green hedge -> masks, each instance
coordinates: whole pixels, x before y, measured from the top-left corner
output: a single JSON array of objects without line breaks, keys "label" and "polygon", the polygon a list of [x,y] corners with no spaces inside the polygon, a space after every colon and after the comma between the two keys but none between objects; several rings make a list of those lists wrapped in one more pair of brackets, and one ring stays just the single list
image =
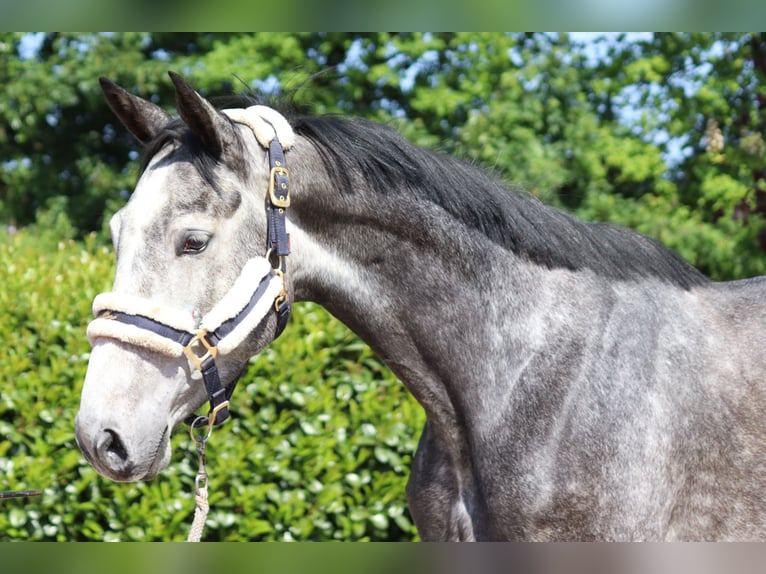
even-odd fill
[{"label": "green hedge", "polygon": [[[423,410],[362,342],[317,305],[300,304],[284,335],[251,363],[234,396],[233,418],[213,434],[207,450],[211,509],[203,540],[410,540],[417,539],[403,496],[410,463],[424,419]],[[51,229],[24,230],[12,236],[0,230],[0,324],[4,327],[0,364],[2,386],[0,409],[0,490],[43,489],[42,497],[0,500],[0,540],[83,540],[166,541],[185,540],[194,513],[193,487],[197,461],[192,441],[182,428],[174,435],[172,465],[152,482],[117,484],[100,477],[82,458],[74,440],[73,425],[90,348],[84,335],[94,295],[109,288],[113,272],[113,253],[90,236],[84,242],[58,241]]]}]

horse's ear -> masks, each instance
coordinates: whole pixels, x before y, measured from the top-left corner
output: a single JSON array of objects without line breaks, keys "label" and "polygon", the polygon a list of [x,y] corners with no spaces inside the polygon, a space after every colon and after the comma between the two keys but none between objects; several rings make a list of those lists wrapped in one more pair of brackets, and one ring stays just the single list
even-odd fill
[{"label": "horse's ear", "polygon": [[199,137],[210,152],[215,156],[220,156],[225,148],[225,141],[229,138],[235,137],[234,131],[230,121],[224,115],[220,113],[187,82],[177,74],[173,72],[168,72],[176,90],[176,105],[179,115],[193,132]]},{"label": "horse's ear", "polygon": [[132,94],[116,84],[101,76],[99,80],[109,106],[128,130],[144,145],[150,142],[159,131],[170,121],[171,117],[161,108],[153,103]]}]

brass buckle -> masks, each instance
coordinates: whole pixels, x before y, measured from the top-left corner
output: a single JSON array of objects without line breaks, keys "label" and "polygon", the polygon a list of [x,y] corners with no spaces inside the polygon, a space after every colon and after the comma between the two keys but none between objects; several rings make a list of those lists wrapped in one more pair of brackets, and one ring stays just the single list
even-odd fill
[{"label": "brass buckle", "polygon": [[229,400],[225,400],[220,404],[213,409],[208,416],[208,423],[209,427],[208,433],[211,434],[217,418],[218,413],[222,410],[230,406]]},{"label": "brass buckle", "polygon": [[[183,349],[185,354],[189,360],[198,370],[202,371],[202,363],[212,357],[214,360],[217,356],[217,347],[210,345],[210,344],[205,337],[208,331],[200,329]],[[199,343],[204,347],[205,351],[203,355],[197,355],[192,348],[195,343]]]},{"label": "brass buckle", "polygon": [[284,194],[277,195],[275,188],[277,174],[282,174],[289,178],[289,173],[287,169],[282,167],[273,167],[270,172],[269,191],[269,195],[272,205],[279,208],[286,208],[290,206],[290,198],[286,191]]}]

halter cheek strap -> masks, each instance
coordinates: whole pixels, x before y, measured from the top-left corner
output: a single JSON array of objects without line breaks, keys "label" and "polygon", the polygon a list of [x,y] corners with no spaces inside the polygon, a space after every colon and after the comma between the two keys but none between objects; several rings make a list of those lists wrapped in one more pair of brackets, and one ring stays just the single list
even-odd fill
[{"label": "halter cheek strap", "polygon": [[267,207],[267,250],[279,258],[278,266],[284,271],[284,257],[290,254],[289,237],[286,230],[286,209],[290,206],[289,185],[289,173],[286,166],[284,151],[289,149],[294,145],[295,135],[286,119],[274,109],[259,104],[246,108],[239,108],[222,110],[232,121],[248,126],[252,131],[259,144],[269,152],[269,182]]}]

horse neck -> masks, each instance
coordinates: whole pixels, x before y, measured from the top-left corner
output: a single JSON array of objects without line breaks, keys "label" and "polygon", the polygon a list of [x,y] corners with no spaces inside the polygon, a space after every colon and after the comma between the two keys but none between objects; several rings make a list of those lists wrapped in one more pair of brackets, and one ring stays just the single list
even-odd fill
[{"label": "horse neck", "polygon": [[467,228],[437,205],[422,198],[417,189],[383,194],[360,188],[350,195],[321,180],[301,180],[300,170],[290,168],[296,179],[294,204],[290,209],[292,250],[290,269],[297,299],[319,303],[361,337],[401,379],[434,419],[434,410],[451,410],[451,395],[471,376],[476,376],[476,367],[461,370],[449,360],[466,356],[481,363],[499,365],[497,359],[480,355],[501,352],[493,347],[505,343],[485,340],[493,320],[509,323],[524,310],[525,298],[540,283],[535,270],[477,231]]}]

